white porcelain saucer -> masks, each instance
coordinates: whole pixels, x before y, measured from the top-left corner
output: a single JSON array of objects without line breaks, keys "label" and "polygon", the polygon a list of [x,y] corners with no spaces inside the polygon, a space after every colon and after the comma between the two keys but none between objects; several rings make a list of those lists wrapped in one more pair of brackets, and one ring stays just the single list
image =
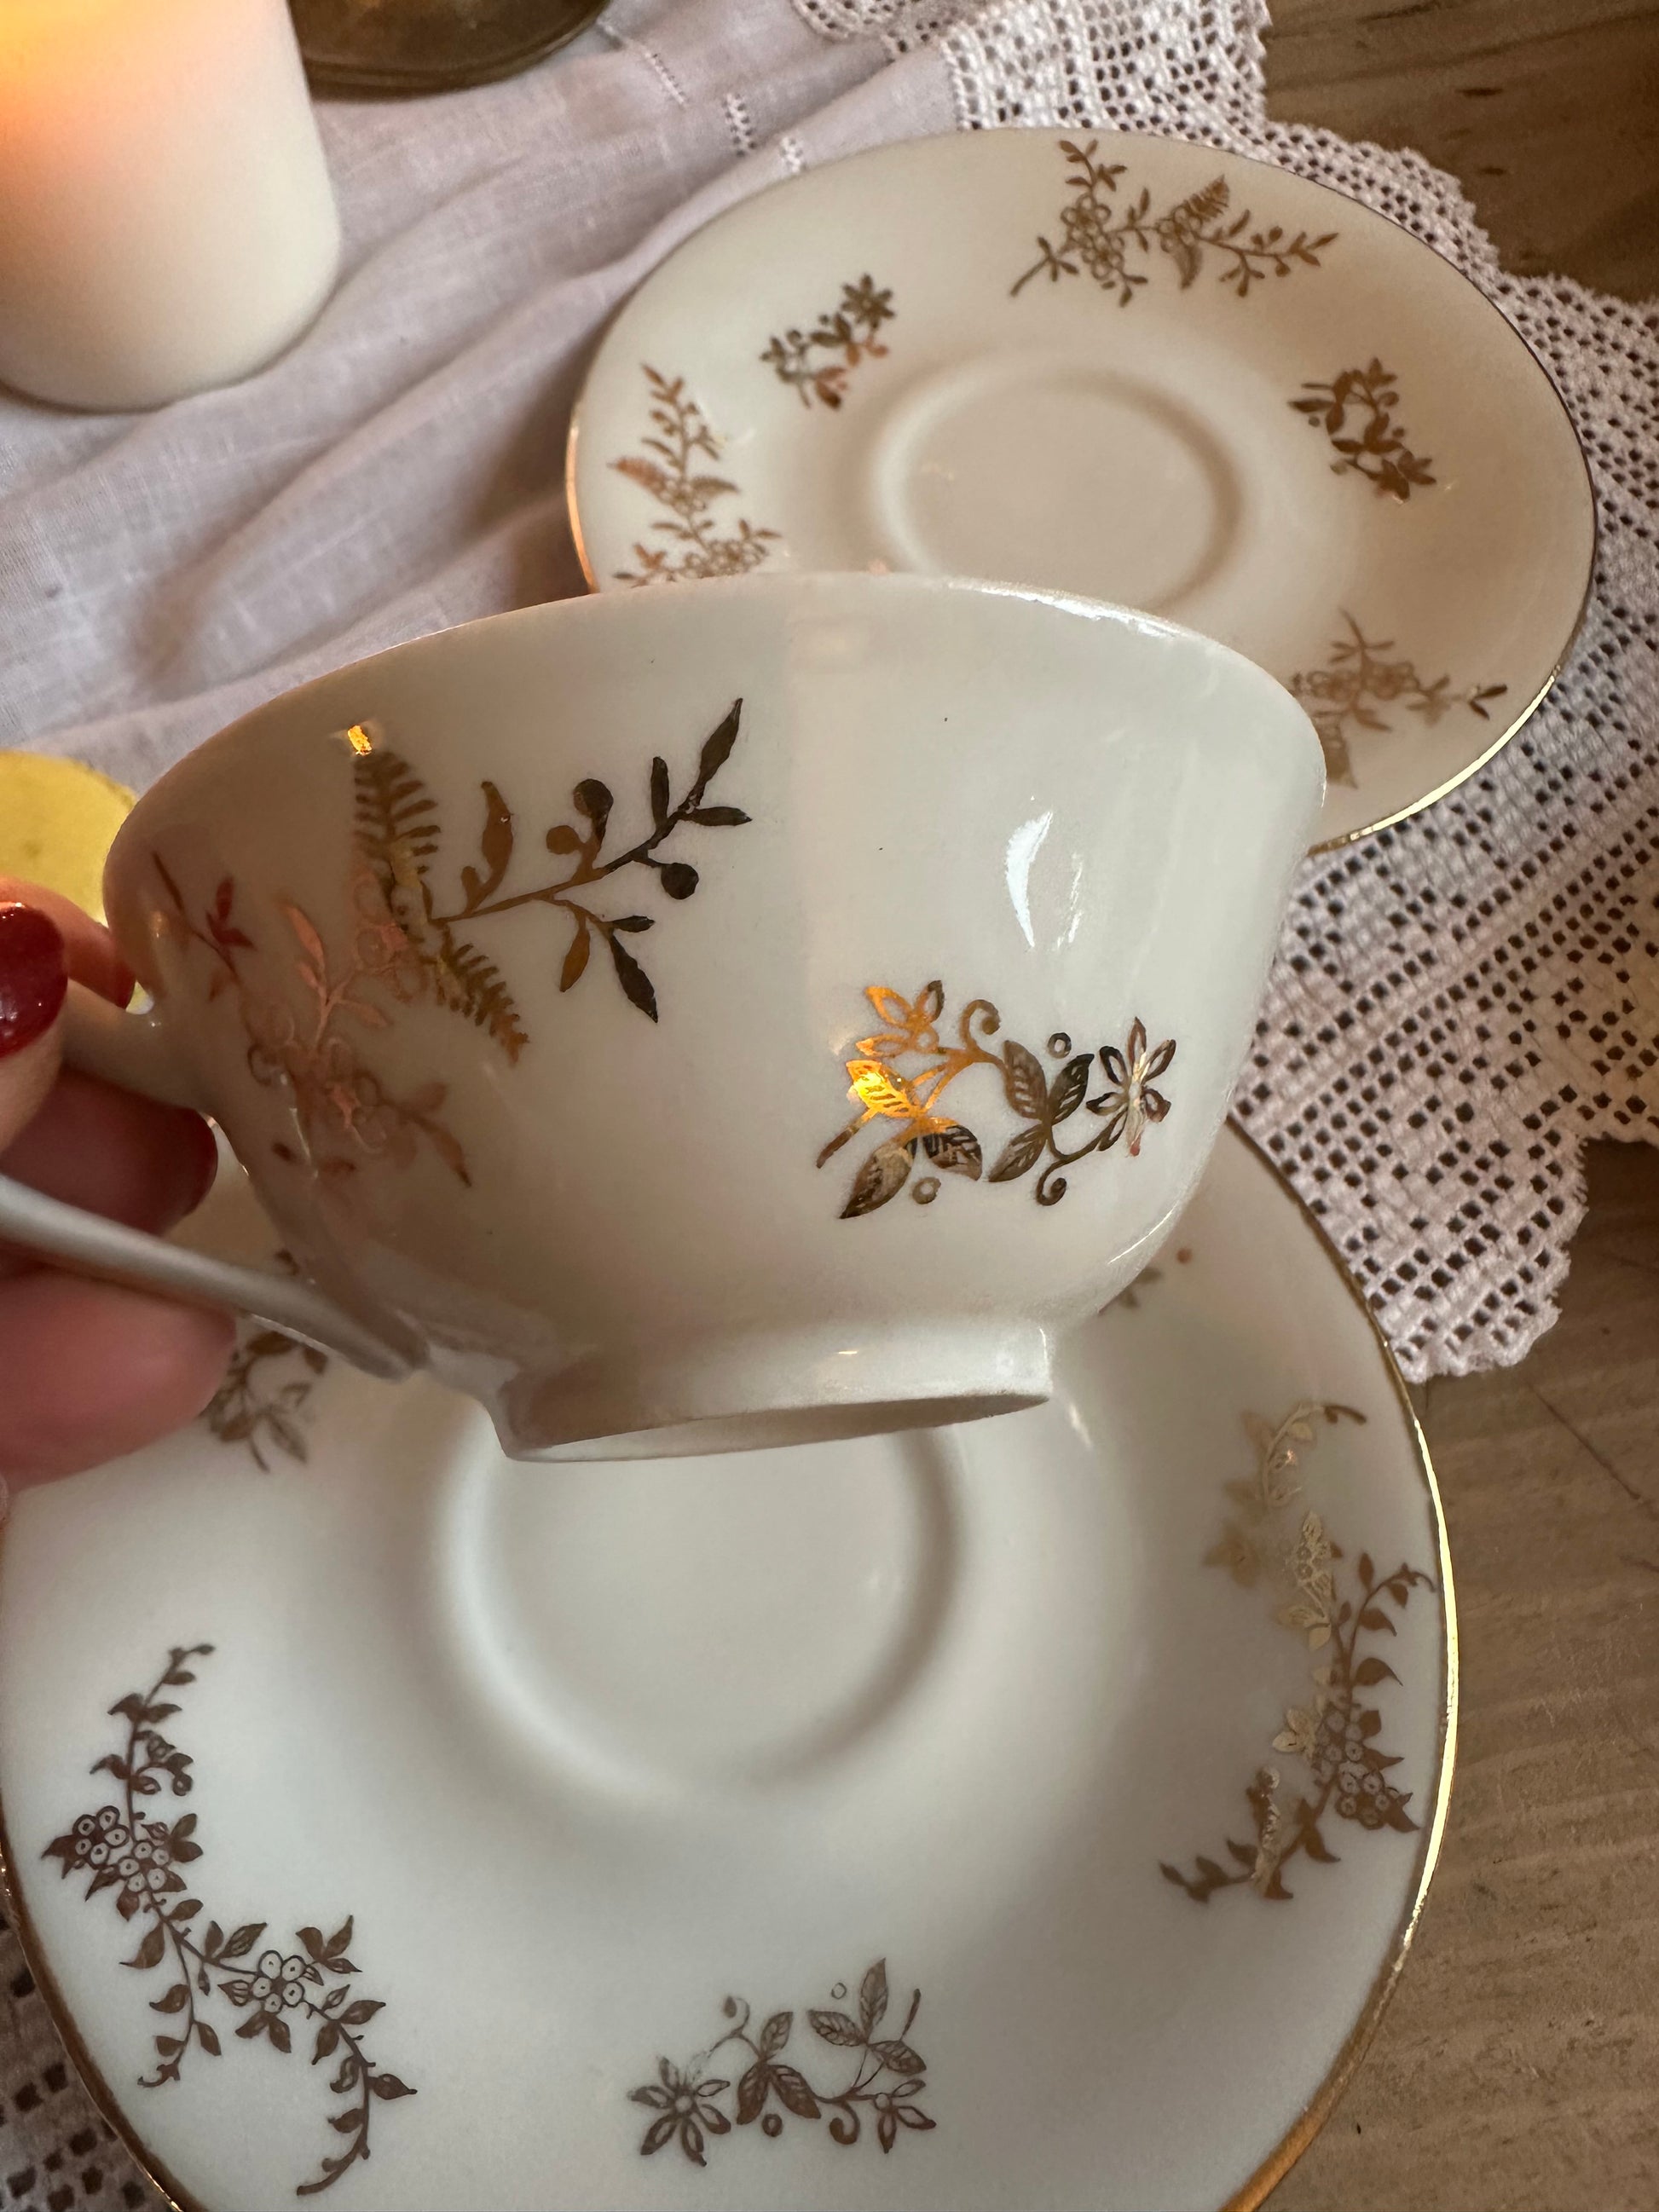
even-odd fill
[{"label": "white porcelain saucer", "polygon": [[1415,811],[1474,772],[1528,717],[1558,672],[1583,607],[1595,546],[1594,500],[1576,435],[1547,377],[1502,314],[1449,264],[1391,222],[1340,195],[1261,163],[1170,139],[1010,129],[889,146],[803,175],[728,211],[664,262],[618,316],[599,349],[573,423],[567,476],[587,579],[600,590],[757,567],[922,569],[1055,586],[1159,612],[1245,651],[1303,697],[1325,741],[1330,781],[1322,842],[1340,843]]},{"label": "white porcelain saucer", "polygon": [[505,1463],[477,1410],[418,1382],[392,1389],[253,1338],[212,1417],[191,1437],[20,1500],[0,1558],[0,1772],[13,1897],[38,1974],[100,2102],[179,2203],[258,2212],[324,2190],[343,2212],[545,2212],[562,2208],[1206,2208],[1255,2204],[1311,2135],[1360,2051],[1398,1968],[1434,1862],[1449,1779],[1455,1650],[1443,1532],[1431,1473],[1395,1370],[1318,1231],[1243,1138],[1227,1134],[1196,1200],[1150,1274],[1073,1343],[1050,1407],[963,1429],[729,1458],[552,1469]]}]

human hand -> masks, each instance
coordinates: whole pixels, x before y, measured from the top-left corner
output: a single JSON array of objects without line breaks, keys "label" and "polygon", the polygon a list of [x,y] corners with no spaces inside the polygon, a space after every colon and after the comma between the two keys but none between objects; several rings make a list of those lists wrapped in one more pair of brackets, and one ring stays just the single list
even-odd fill
[{"label": "human hand", "polygon": [[[0,877],[0,1173],[137,1228],[163,1231],[199,1204],[212,1182],[216,1152],[209,1126],[196,1114],[154,1103],[60,1066],[58,1019],[70,978],[124,1006],[134,982],[106,931],[58,895]],[[196,1417],[220,1382],[235,1334],[230,1317],[73,1276],[0,1244],[0,1477],[16,1486],[71,1473],[128,1452]]]}]

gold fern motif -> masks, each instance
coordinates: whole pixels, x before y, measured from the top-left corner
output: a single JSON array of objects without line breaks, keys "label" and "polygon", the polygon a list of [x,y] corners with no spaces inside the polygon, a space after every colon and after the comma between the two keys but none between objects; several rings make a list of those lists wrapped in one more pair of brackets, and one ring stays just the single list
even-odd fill
[{"label": "gold fern motif", "polygon": [[[492,961],[437,917],[426,872],[441,839],[437,805],[413,768],[394,751],[377,744],[355,756],[356,843],[376,878],[381,895],[431,981],[440,1003],[463,1015],[490,1036],[511,1061],[516,1061],[527,1039],[513,996]],[[499,843],[504,809],[493,786],[486,783],[487,814],[483,850],[488,862],[492,842]],[[476,872],[469,867],[462,872],[464,882]]]}]

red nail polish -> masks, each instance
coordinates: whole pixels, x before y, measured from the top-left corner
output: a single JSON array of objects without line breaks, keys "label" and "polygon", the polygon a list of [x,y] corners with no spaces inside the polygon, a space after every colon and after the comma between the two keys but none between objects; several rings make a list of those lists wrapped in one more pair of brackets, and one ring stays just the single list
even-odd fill
[{"label": "red nail polish", "polygon": [[50,917],[24,903],[0,903],[0,1058],[21,1048],[46,1031],[58,1015],[66,994],[68,978],[63,939]]}]

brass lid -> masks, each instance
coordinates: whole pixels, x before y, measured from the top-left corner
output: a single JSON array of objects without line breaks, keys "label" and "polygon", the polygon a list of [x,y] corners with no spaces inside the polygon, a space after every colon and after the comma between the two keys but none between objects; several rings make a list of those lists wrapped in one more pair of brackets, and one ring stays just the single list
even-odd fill
[{"label": "brass lid", "polygon": [[601,14],[606,0],[290,0],[291,12],[309,80],[314,90],[359,94],[420,94],[465,87],[506,77],[532,65],[576,36]]}]

